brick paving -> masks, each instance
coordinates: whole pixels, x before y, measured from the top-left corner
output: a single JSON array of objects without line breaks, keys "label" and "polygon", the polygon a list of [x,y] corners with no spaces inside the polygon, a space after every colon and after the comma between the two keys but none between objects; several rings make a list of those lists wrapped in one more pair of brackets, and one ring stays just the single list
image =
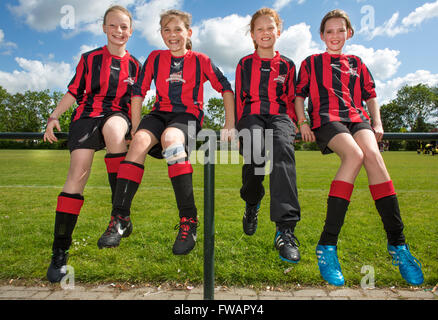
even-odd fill
[{"label": "brick paving", "polygon": [[[163,286],[127,286],[111,284],[99,285],[94,286],[78,284],[69,289],[62,289],[60,285],[45,284],[31,285],[0,284],[0,300],[203,300],[203,287],[174,288]],[[229,287],[216,287],[214,293],[214,300],[433,300],[438,301],[438,290],[434,288],[376,288],[372,289],[352,288],[337,288],[328,286],[319,288],[309,287],[303,287],[292,289],[268,289],[258,290],[250,288]]]}]

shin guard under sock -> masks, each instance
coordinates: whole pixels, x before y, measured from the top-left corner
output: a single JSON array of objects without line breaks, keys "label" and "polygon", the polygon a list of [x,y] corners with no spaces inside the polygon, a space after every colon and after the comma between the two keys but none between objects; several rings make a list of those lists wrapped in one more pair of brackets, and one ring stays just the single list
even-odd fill
[{"label": "shin guard under sock", "polygon": [[401,217],[397,197],[391,180],[384,183],[369,186],[371,193],[377,209],[380,215],[387,235],[388,243],[395,246],[405,244],[405,238],[403,232],[404,226]]},{"label": "shin guard under sock", "polygon": [[343,181],[338,181],[336,180],[332,182],[329,194],[327,201],[327,213],[324,228],[322,233],[318,244],[323,245],[336,245],[337,243],[339,234],[344,222],[345,216],[349,206],[350,200],[354,185]]},{"label": "shin guard under sock", "polygon": [[193,191],[192,174],[193,170],[191,165],[189,161],[185,161],[169,165],[168,168],[169,177],[171,180],[174,191],[180,218],[184,217],[196,219],[197,215],[197,210],[195,204]]},{"label": "shin guard under sock", "polygon": [[127,153],[126,152],[124,153],[120,153],[114,154],[108,153],[106,154],[104,159],[106,166],[108,175],[108,179],[111,189],[111,201],[113,202],[115,192],[117,183],[117,175],[120,165],[120,163],[124,160]]},{"label": "shin guard under sock", "polygon": [[130,215],[130,210],[132,201],[137,191],[142,179],[144,171],[144,165],[136,163],[127,161],[122,161],[118,172],[117,179],[117,184],[114,196],[112,214],[112,216],[120,215],[125,217]]},{"label": "shin guard under sock", "polygon": [[84,197],[79,194],[70,194],[61,192],[58,197],[56,212],[54,234],[54,240],[52,248],[54,250],[59,248],[63,250],[68,250],[71,244],[72,240],[72,234],[74,229],[82,206],[84,201]]}]

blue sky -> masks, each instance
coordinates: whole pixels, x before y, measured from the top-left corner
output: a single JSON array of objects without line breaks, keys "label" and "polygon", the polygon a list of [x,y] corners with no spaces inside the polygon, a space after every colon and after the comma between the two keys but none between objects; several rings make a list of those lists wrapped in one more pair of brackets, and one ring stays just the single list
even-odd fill
[{"label": "blue sky", "polygon": [[[116,3],[126,6],[134,15],[134,33],[127,46],[130,53],[143,61],[152,50],[163,47],[158,24],[159,15],[162,10],[175,8],[190,12],[193,16],[193,38],[194,50],[206,53],[224,72],[230,81],[234,84],[234,68],[241,57],[253,51],[252,42],[247,32],[250,16],[261,7],[273,7],[278,10],[284,22],[283,32],[277,44],[277,49],[283,54],[293,59],[298,68],[304,58],[310,54],[324,51],[325,47],[319,37],[319,24],[325,13],[338,7],[348,12],[355,29],[355,36],[348,41],[344,51],[360,56],[369,67],[376,81],[379,99],[383,104],[393,98],[400,86],[423,83],[433,86],[438,86],[438,64],[437,60],[438,44],[435,33],[438,28],[438,1],[402,0],[225,0],[218,1],[206,0],[121,0]],[[64,91],[73,74],[80,54],[106,43],[106,38],[101,30],[102,16],[108,6],[117,2],[110,0],[91,1],[87,0],[1,0],[0,5],[0,85],[12,93],[28,90],[53,90]],[[205,100],[216,95],[207,83]]]}]

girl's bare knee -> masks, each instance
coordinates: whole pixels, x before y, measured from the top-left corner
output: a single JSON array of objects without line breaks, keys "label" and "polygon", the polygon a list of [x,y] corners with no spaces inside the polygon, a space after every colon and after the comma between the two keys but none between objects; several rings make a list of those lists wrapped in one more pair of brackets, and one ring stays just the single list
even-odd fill
[{"label": "girl's bare knee", "polygon": [[364,160],[364,153],[359,149],[354,149],[344,155],[341,159],[344,162],[348,162],[359,165],[362,165]]},{"label": "girl's bare knee", "polygon": [[134,137],[133,141],[132,142],[132,148],[138,152],[146,149],[151,145],[152,141],[151,137],[147,134],[142,132],[138,132]]},{"label": "girl's bare knee", "polygon": [[359,148],[355,153],[354,158],[355,156],[355,162],[356,160],[358,164],[362,165],[364,161],[364,154]]},{"label": "girl's bare knee", "polygon": [[383,159],[380,153],[381,152],[370,151],[365,154],[364,161],[365,165],[369,167],[371,166],[375,168],[383,168],[385,167]]},{"label": "girl's bare knee", "polygon": [[342,158],[341,159],[343,166],[346,167],[350,168],[351,171],[358,172],[364,163],[364,156],[363,152],[359,149],[358,150],[354,150],[346,155]]}]

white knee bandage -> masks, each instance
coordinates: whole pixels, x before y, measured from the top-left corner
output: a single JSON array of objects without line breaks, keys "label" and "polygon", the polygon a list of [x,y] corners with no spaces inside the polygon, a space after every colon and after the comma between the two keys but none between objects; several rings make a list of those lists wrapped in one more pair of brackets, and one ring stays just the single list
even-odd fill
[{"label": "white knee bandage", "polygon": [[168,164],[172,164],[178,162],[178,161],[186,158],[188,156],[187,155],[184,144],[176,143],[171,145],[162,152],[163,156],[166,160]]}]

